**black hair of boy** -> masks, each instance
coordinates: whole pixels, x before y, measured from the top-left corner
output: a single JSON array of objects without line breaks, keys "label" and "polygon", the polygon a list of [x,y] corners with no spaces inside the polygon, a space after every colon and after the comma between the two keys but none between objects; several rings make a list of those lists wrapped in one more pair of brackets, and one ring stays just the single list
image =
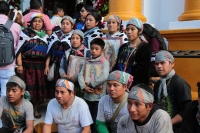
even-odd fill
[{"label": "black hair of boy", "polygon": [[42,5],[42,4],[41,0],[31,0],[30,3],[30,9],[33,9],[38,10]]},{"label": "black hair of boy", "polygon": [[4,14],[4,15],[8,16],[10,10],[9,7],[8,3],[4,1],[0,1],[0,14]]},{"label": "black hair of boy", "polygon": [[96,38],[94,39],[90,42],[90,46],[92,46],[94,44],[99,45],[103,50],[105,46],[105,42],[100,38]]},{"label": "black hair of boy", "polygon": [[55,14],[59,14],[57,13],[61,11],[64,10],[62,7],[54,7],[53,12],[54,16]]},{"label": "black hair of boy", "polygon": [[8,82],[6,85],[6,88],[9,89],[13,87],[17,87],[22,91],[23,90],[25,90],[16,83],[12,82]]}]

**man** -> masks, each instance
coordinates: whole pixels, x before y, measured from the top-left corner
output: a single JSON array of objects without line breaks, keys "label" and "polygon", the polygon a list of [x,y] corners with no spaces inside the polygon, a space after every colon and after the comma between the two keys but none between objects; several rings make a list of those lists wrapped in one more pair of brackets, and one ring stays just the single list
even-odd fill
[{"label": "man", "polygon": [[65,79],[59,79],[56,84],[55,98],[51,100],[48,104],[47,110],[44,123],[45,123],[44,127],[43,128],[43,133],[51,133],[51,126],[54,121],[57,125],[58,131],[60,133],[90,133],[90,126],[93,122],[92,119],[88,106],[84,100],[74,95],[74,84],[71,82]]},{"label": "man", "polygon": [[[128,93],[126,91],[130,86],[131,85],[133,80],[133,76],[125,72],[119,71],[118,70],[109,74],[108,78],[107,79],[107,89],[108,95],[106,95],[100,99],[98,107],[97,120],[96,118],[97,128],[98,133],[109,133],[108,129],[112,130],[109,132],[116,133],[117,131],[117,124],[120,118],[125,115],[128,114],[127,105],[127,97]],[[126,100],[119,111],[119,112],[113,122],[109,122],[122,102],[123,100],[124,99]],[[106,124],[109,123],[110,123],[110,125]]]},{"label": "man", "polygon": [[[15,75],[15,70],[14,72],[15,64],[15,60],[12,64],[5,66],[0,66],[0,82],[1,96],[5,96],[6,94],[6,84],[8,81],[9,77]],[[0,24],[5,24],[7,22],[9,13],[10,12],[9,5],[4,1],[0,1]],[[16,52],[17,49],[18,41],[20,37],[20,33],[21,31],[20,27],[17,23],[13,23],[10,29],[10,30],[12,33],[14,40],[14,48]],[[16,65],[20,65],[22,64],[18,64]]]},{"label": "man", "polygon": [[[33,13],[42,13],[42,5],[41,0],[30,0],[30,12],[24,16],[24,25],[26,28],[29,22],[30,22],[30,18]],[[42,14],[42,15],[44,22],[46,33],[50,36],[52,33],[52,26],[50,20],[48,16],[44,14]]]},{"label": "man", "polygon": [[171,119],[168,113],[161,109],[158,108],[161,108],[157,105],[153,105],[154,95],[153,97],[153,92],[151,88],[144,84],[139,84],[137,85],[132,87],[130,93],[129,91],[128,100],[128,108],[129,114],[125,116],[121,117],[121,118],[118,123],[118,133],[173,133]]},{"label": "man", "polygon": [[173,126],[173,129],[175,133],[179,133],[180,131],[180,125],[182,121],[182,118],[183,112],[187,104],[187,103],[191,101],[191,96],[190,87],[188,83],[182,78],[176,74],[174,68],[173,70],[174,64],[174,59],[172,55],[172,54],[167,51],[162,50],[157,53],[155,59],[155,66],[156,70],[160,77],[160,80],[155,84],[154,89],[154,93],[155,101],[161,103],[163,106],[164,110],[168,112],[171,117]]},{"label": "man", "polygon": [[183,114],[183,119],[182,124],[181,133],[200,133],[200,82],[197,84],[198,88],[198,100],[193,101],[189,103],[188,104]]},{"label": "man", "polygon": [[52,20],[50,20],[53,27],[59,26],[60,28],[61,26],[61,22],[63,15],[64,17],[64,12],[63,8],[59,7],[54,7],[53,14],[54,14],[51,19]]},{"label": "man", "polygon": [[11,76],[6,85],[7,89],[6,96],[1,97],[0,100],[0,116],[2,120],[3,126],[4,127],[0,128],[0,133],[12,133],[16,130],[19,129],[23,130],[23,133],[33,133],[34,127],[33,104],[32,106],[31,102],[25,99],[24,98],[25,93],[26,85],[23,80],[16,76]]}]

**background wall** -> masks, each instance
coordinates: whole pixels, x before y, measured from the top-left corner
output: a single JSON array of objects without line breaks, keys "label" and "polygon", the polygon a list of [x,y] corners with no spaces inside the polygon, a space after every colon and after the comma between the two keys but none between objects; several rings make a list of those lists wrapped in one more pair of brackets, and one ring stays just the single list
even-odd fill
[{"label": "background wall", "polygon": [[143,12],[145,17],[147,17],[147,23],[154,24],[156,29],[160,30],[164,30],[169,29],[169,22],[174,22],[178,21],[178,17],[184,12],[184,5],[185,1],[183,0],[143,0]]}]

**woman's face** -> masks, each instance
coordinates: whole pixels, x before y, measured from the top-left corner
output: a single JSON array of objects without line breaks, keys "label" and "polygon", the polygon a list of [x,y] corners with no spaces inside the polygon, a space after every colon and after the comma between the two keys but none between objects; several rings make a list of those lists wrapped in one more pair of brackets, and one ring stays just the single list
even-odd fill
[{"label": "woman's face", "polygon": [[82,8],[80,11],[80,15],[82,18],[86,18],[86,17],[89,12],[83,7]]},{"label": "woman's face", "polygon": [[61,29],[64,34],[66,34],[70,32],[71,30],[72,32],[73,27],[72,23],[68,20],[66,20],[66,19],[62,21],[61,25]]},{"label": "woman's face", "polygon": [[137,28],[133,25],[128,25],[126,28],[126,34],[128,38],[129,41],[132,41],[139,38],[139,33],[138,28]]},{"label": "woman's face", "polygon": [[95,26],[99,23],[98,22],[97,23],[95,19],[92,15],[88,15],[86,19],[85,23],[87,30],[89,30],[95,27],[97,27]]},{"label": "woman's face", "polygon": [[112,19],[110,20],[109,20],[107,24],[109,33],[113,34],[117,32],[119,29],[120,28],[119,25],[116,20]]},{"label": "woman's face", "polygon": [[77,34],[73,34],[71,38],[71,43],[72,47],[76,48],[80,47],[82,43],[81,40],[80,36]]},{"label": "woman's face", "polygon": [[34,19],[32,23],[32,29],[37,30],[38,30],[38,31],[42,29],[43,25],[43,20],[40,18],[36,18],[38,17],[34,18]]}]

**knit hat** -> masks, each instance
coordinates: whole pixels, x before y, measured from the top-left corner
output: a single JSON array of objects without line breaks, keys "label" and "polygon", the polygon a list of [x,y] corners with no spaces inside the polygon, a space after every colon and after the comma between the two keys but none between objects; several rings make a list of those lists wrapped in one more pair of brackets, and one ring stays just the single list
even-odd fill
[{"label": "knit hat", "polygon": [[61,22],[64,20],[69,20],[72,24],[73,26],[74,24],[74,20],[69,16],[63,16]]},{"label": "knit hat", "polygon": [[56,83],[56,87],[61,86],[59,87],[63,87],[69,90],[73,91],[74,89],[74,84],[66,79],[58,79],[58,81]]},{"label": "knit hat", "polygon": [[153,103],[154,99],[154,96],[150,93],[143,89],[137,86],[133,86],[131,89],[131,90],[128,95],[128,99],[131,99],[139,101],[145,103]]},{"label": "knit hat", "polygon": [[106,22],[108,22],[113,19],[115,20],[120,24],[121,24],[121,20],[118,16],[114,14],[115,15],[111,15],[108,17],[108,21]]},{"label": "knit hat", "polygon": [[174,58],[172,54],[170,52],[163,50],[160,51],[156,54],[155,61],[165,61],[174,62]]},{"label": "knit hat", "polygon": [[30,22],[33,18],[37,17],[42,19],[43,21],[43,17],[41,13],[33,13],[30,18]]},{"label": "knit hat", "polygon": [[77,30],[77,29],[73,31],[72,34],[73,36],[73,34],[77,34],[81,36],[83,39],[84,37],[84,35],[82,31],[81,30]]},{"label": "knit hat", "polygon": [[142,36],[143,28],[143,23],[140,19],[136,18],[131,18],[128,22],[126,26],[127,27],[129,25],[133,25],[139,29],[139,35],[140,39],[144,41],[144,42],[148,42],[147,41],[143,35]]},{"label": "knit hat", "polygon": [[110,73],[107,79],[107,81],[112,80],[114,80],[121,83],[125,85],[127,85],[127,89],[130,87],[133,81],[133,76],[128,73],[122,71],[116,70],[117,71],[112,71],[114,72]]}]

